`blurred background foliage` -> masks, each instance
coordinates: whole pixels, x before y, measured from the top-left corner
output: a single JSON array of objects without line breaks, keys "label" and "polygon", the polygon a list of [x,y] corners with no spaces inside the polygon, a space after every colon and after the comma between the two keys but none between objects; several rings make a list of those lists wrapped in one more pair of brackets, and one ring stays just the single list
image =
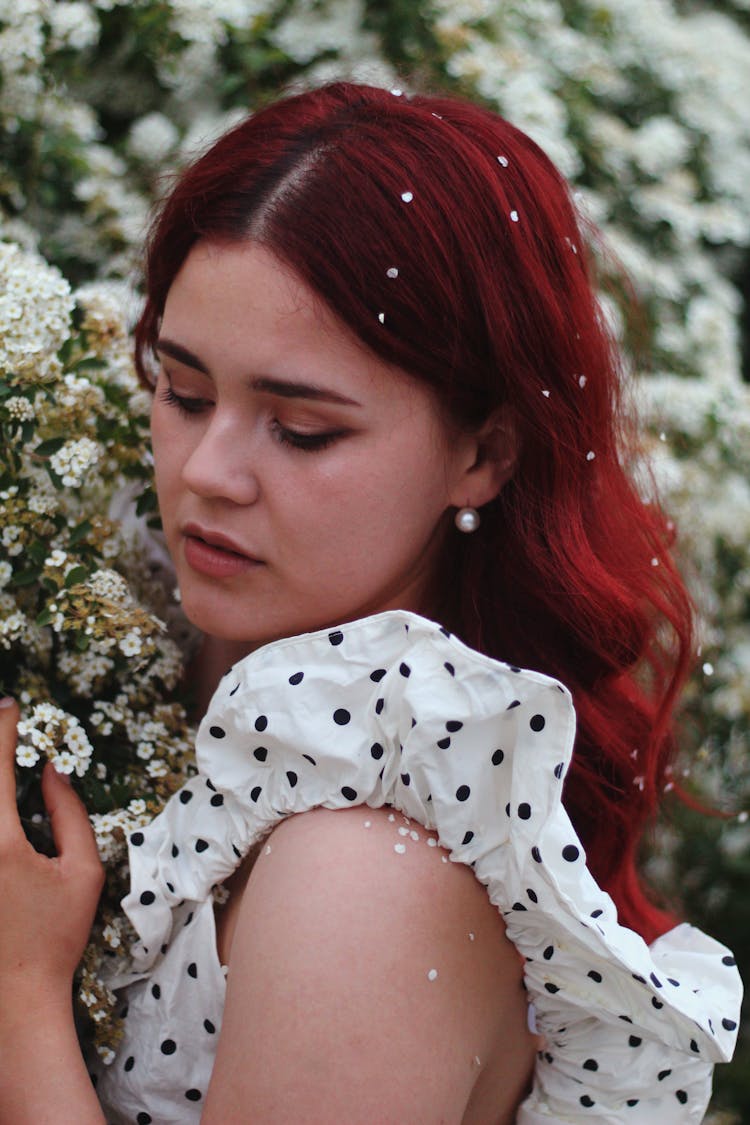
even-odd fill
[{"label": "blurred background foliage", "polygon": [[[624,267],[637,295],[641,332],[632,378],[660,494],[678,526],[677,545],[702,618],[702,655],[683,707],[684,745],[677,783],[725,816],[706,817],[670,799],[646,857],[651,877],[668,899],[680,896],[691,919],[730,945],[750,976],[750,781],[746,765],[750,738],[750,248],[750,0],[318,0],[87,0],[0,0],[0,238],[38,250],[76,285],[96,277],[130,281],[137,306],[138,264],[150,206],[174,170],[238,118],[285,91],[344,76],[401,89],[448,90],[486,103],[532,135],[572,181],[582,216],[604,232],[603,279]],[[735,1064],[716,1073],[716,1121],[750,1121],[750,1034],[746,1018]],[[601,301],[614,329],[627,348],[629,319],[617,285],[603,286]]]}]

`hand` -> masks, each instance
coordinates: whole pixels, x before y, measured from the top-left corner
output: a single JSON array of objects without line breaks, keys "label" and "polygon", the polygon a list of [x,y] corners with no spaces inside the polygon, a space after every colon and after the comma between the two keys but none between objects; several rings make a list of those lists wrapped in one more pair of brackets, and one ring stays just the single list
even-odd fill
[{"label": "hand", "polygon": [[86,944],[104,879],[93,834],[85,808],[66,779],[48,762],[42,775],[42,793],[51,824],[57,855],[50,858],[36,852],[25,837],[16,808],[14,765],[18,708],[13,701],[1,700],[0,705],[0,991],[4,1009],[15,1003],[20,1011],[33,997],[66,998],[69,1005],[72,975]]}]

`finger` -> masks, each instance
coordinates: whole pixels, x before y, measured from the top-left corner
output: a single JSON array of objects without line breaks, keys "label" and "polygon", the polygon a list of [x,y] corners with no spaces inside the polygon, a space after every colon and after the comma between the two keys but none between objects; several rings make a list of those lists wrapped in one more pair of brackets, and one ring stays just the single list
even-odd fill
[{"label": "finger", "polygon": [[19,718],[19,708],[13,699],[0,699],[0,837],[7,839],[23,834],[17,812],[16,801],[16,782],[14,766],[17,741],[17,725]]},{"label": "finger", "polygon": [[99,858],[94,835],[85,807],[67,779],[56,771],[49,761],[45,766],[42,776],[42,793],[50,821],[56,850],[59,858],[86,865],[99,865]]}]

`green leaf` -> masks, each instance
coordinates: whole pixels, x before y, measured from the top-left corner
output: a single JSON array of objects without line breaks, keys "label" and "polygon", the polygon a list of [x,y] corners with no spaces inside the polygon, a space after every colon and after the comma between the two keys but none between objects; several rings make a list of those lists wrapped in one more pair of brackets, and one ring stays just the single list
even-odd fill
[{"label": "green leaf", "polygon": [[65,578],[64,585],[66,589],[70,589],[73,586],[83,581],[87,578],[88,574],[87,568],[81,565],[73,566]]},{"label": "green leaf", "polygon": [[24,571],[14,574],[8,585],[10,587],[19,587],[31,585],[39,579],[42,573],[43,568],[39,566],[35,566]]},{"label": "green leaf", "polygon": [[43,627],[49,625],[53,617],[53,612],[49,607],[45,607],[38,615],[34,623],[39,627]]},{"label": "green leaf", "polygon": [[90,520],[85,520],[72,530],[68,538],[68,542],[69,546],[75,546],[85,538],[86,538],[92,529],[92,524]]},{"label": "green leaf", "polygon": [[158,502],[155,492],[149,488],[139,495],[136,505],[136,514],[140,516],[148,513],[157,511],[158,507]]},{"label": "green leaf", "polygon": [[75,637],[75,647],[77,651],[82,652],[87,650],[89,646],[89,637],[82,633],[78,633]]},{"label": "green leaf", "polygon": [[34,453],[41,457],[50,457],[61,449],[68,439],[64,436],[54,437],[41,443],[34,449]]}]

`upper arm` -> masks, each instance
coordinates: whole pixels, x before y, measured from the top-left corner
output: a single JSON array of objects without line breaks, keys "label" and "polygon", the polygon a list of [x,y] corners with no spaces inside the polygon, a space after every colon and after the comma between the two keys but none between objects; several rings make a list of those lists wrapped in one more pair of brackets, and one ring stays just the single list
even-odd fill
[{"label": "upper arm", "polygon": [[203,1122],[230,1124],[251,1121],[256,1125],[313,1122],[461,1122],[482,1066],[499,1056],[506,1061],[512,1098],[525,1084],[533,1048],[527,1034],[519,957],[504,936],[503,922],[468,867],[447,862],[441,848],[427,846],[428,833],[418,825],[408,826],[420,839],[397,832],[407,824],[401,815],[362,807],[334,812],[320,809],[291,818],[273,832],[248,880],[232,944],[225,1015]]}]

